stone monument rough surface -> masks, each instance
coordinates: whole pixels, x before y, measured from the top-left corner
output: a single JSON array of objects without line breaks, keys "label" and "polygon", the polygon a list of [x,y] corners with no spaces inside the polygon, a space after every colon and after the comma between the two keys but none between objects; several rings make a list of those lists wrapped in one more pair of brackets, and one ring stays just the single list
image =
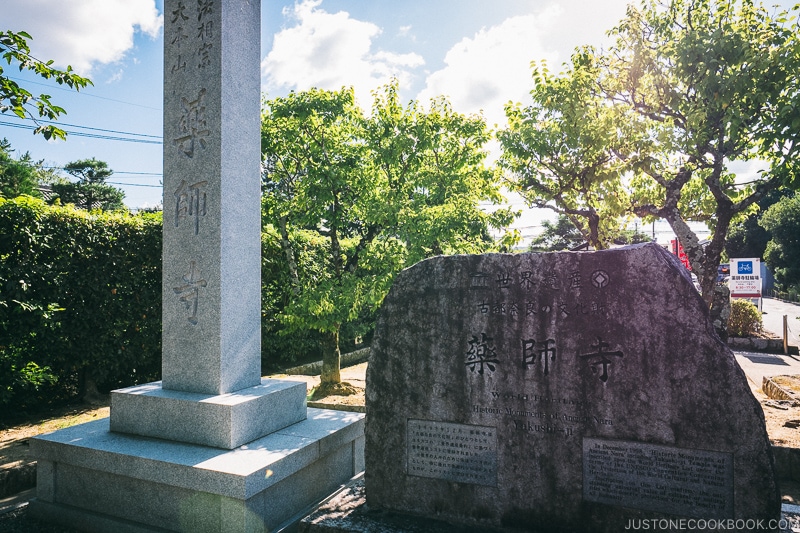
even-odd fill
[{"label": "stone monument rough surface", "polygon": [[600,252],[437,257],[419,263],[399,274],[381,309],[367,374],[366,493],[368,507],[432,517],[466,525],[539,531],[622,531],[632,519],[655,518],[720,519],[777,519],[781,510],[772,457],[762,412],[730,350],[716,337],[706,308],[683,266],[660,246],[650,244]]}]

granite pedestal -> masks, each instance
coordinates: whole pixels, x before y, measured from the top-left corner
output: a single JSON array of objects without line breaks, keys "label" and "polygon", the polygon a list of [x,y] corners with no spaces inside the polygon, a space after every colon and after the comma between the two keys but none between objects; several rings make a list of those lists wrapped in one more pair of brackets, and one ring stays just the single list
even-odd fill
[{"label": "granite pedestal", "polygon": [[158,382],[125,388],[111,392],[111,406],[110,429],[114,431],[229,449],[235,448],[306,418],[306,383],[281,380],[262,379],[260,385],[221,395],[196,393],[166,389]]},{"label": "granite pedestal", "polygon": [[31,439],[31,453],[38,458],[37,498],[31,502],[31,512],[41,518],[91,532],[189,531],[194,532],[261,532],[274,530],[331,493],[363,469],[364,414],[309,408],[307,419],[231,450],[112,432],[107,418]]}]

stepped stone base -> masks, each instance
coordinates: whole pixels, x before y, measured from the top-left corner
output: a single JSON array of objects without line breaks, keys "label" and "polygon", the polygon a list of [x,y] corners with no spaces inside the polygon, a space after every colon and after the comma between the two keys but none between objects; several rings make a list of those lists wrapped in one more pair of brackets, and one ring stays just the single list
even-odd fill
[{"label": "stepped stone base", "polygon": [[30,505],[30,512],[41,519],[91,532],[111,531],[128,532],[162,531],[223,532],[262,532],[274,530],[331,493],[363,469],[364,414],[308,408],[307,419],[231,450],[163,440],[109,431],[108,418],[31,439],[31,452],[38,460],[37,497]]},{"label": "stepped stone base", "polygon": [[221,395],[212,395],[163,389],[160,381],[112,391],[110,426],[112,431],[198,444],[227,449],[232,449],[306,419],[306,383],[262,378],[260,385]]}]

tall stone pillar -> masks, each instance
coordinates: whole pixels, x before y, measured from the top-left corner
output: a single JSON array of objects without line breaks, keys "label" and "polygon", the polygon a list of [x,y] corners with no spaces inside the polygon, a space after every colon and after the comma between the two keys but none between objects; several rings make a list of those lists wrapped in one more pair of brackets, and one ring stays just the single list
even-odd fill
[{"label": "tall stone pillar", "polygon": [[41,519],[91,531],[193,531],[257,533],[279,529],[303,509],[326,496],[363,469],[364,415],[306,408],[306,383],[260,377],[260,81],[259,70],[260,0],[164,0],[164,96],[163,345],[162,381],[111,391],[111,417],[31,439],[31,455],[38,459],[37,496],[30,511]]},{"label": "tall stone pillar", "polygon": [[260,0],[238,1],[200,0],[166,0],[164,16],[164,126],[163,329],[162,379],[164,389],[220,395],[260,384],[260,148],[259,105]]}]

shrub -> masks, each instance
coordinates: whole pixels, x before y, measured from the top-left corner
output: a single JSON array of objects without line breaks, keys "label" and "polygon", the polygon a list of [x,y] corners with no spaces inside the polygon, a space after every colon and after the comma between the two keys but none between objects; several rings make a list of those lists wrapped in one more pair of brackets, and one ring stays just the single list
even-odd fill
[{"label": "shrub", "polygon": [[159,378],[161,356],[161,215],[134,216],[126,213],[90,213],[69,207],[50,206],[35,198],[22,196],[12,200],[0,199],[0,405],[12,402],[21,408],[46,401],[70,398],[96,388],[105,391],[123,385],[130,385]]},{"label": "shrub", "polygon": [[[0,197],[0,407],[12,404],[18,409],[83,396],[96,388],[99,392],[159,379],[161,367],[161,263],[162,229],[161,214],[91,213],[68,206],[51,206],[36,198],[22,196],[9,200]],[[316,330],[288,328],[279,318],[294,296],[278,233],[267,226],[262,235],[262,369],[267,372],[322,357],[323,335]],[[301,231],[294,235],[299,265],[313,276],[318,274],[313,268],[324,268],[320,256],[327,252],[321,239],[311,237],[313,233]],[[342,325],[340,340],[345,352],[354,347],[356,338],[370,339],[375,314],[363,310],[357,318]]]},{"label": "shrub", "polygon": [[763,326],[761,313],[755,305],[748,300],[740,299],[733,299],[731,303],[730,315],[728,321],[728,335],[735,337],[746,337],[761,331]]}]

